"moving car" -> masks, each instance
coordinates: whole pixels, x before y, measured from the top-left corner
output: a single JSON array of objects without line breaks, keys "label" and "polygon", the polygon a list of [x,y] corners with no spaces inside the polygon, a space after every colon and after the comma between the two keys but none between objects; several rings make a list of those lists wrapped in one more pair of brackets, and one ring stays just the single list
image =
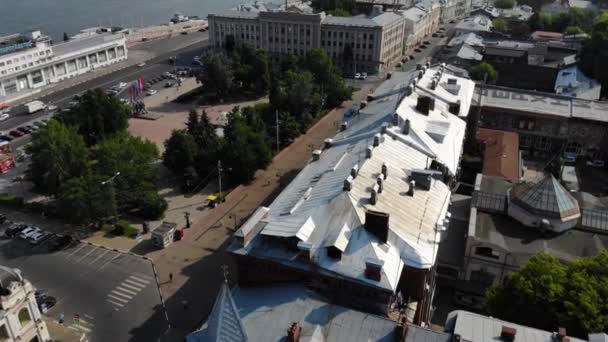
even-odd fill
[{"label": "moving car", "polygon": [[5,231],[5,236],[11,238],[18,235],[19,234],[29,226],[25,224],[15,223],[17,224],[14,224]]},{"label": "moving car", "polygon": [[18,130],[13,130],[9,132],[9,135],[15,138],[21,137],[25,134]]},{"label": "moving car", "polygon": [[150,96],[158,93],[158,91],[154,89],[151,89],[147,90],[145,94],[146,96]]},{"label": "moving car", "polygon": [[367,74],[368,73],[365,72],[361,73],[360,78],[361,80],[365,80],[367,78]]},{"label": "moving car", "polygon": [[165,88],[169,88],[174,86],[174,83],[172,82],[167,82],[164,86]]},{"label": "moving car", "polygon": [[54,112],[58,110],[59,109],[57,105],[49,105],[45,108],[50,112]]},{"label": "moving car", "polygon": [[3,113],[5,114],[0,114],[0,121],[4,121],[8,119],[11,116],[7,113]]},{"label": "moving car", "polygon": [[39,308],[40,312],[44,314],[48,312],[51,308],[55,306],[58,300],[54,297],[45,295],[40,297],[36,298]]},{"label": "moving car", "polygon": [[36,245],[41,243],[45,241],[51,237],[51,234],[44,232],[40,232],[36,234],[35,234],[29,238],[31,244]]},{"label": "moving car", "polygon": [[0,140],[9,142],[13,140],[14,140],[14,138],[8,135],[4,134],[2,135],[0,135]]},{"label": "moving car", "polygon": [[360,73],[355,73],[355,79],[360,79],[361,75]]},{"label": "moving car", "polygon": [[20,126],[22,127],[18,127],[17,130],[25,134],[29,134],[33,131],[26,126]]},{"label": "moving car", "polygon": [[115,86],[119,89],[122,89],[126,87],[127,85],[127,83],[125,82],[120,82]]},{"label": "moving car", "polygon": [[147,64],[144,62],[140,62],[142,63],[138,63],[137,66],[137,67],[141,67],[140,68],[145,66]]}]

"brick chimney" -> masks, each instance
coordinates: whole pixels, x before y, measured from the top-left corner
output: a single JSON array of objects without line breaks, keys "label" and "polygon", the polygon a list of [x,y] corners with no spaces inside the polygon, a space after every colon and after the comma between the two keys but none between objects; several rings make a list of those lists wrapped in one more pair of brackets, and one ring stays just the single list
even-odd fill
[{"label": "brick chimney", "polygon": [[302,328],[301,327],[297,322],[293,322],[290,327],[287,331],[287,342],[297,342],[299,341]]},{"label": "brick chimney", "polygon": [[500,337],[501,341],[512,342],[515,340],[516,333],[516,329],[511,327],[506,326],[502,326],[501,334]]},{"label": "brick chimney", "polygon": [[559,327],[558,330],[556,337],[556,341],[561,342],[569,342],[569,338],[567,336],[567,332],[566,328],[562,327]]}]

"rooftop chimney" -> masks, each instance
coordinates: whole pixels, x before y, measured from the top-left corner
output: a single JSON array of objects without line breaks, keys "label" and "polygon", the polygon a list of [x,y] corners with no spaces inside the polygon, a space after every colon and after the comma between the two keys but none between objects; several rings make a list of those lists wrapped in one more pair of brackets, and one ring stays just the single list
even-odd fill
[{"label": "rooftop chimney", "polygon": [[500,337],[502,341],[509,342],[513,342],[515,339],[516,333],[516,329],[511,327],[506,326],[502,326],[501,334]]},{"label": "rooftop chimney", "polygon": [[569,341],[567,334],[566,328],[562,327],[559,327],[558,330],[556,337],[556,340],[559,342],[565,342]]},{"label": "rooftop chimney", "polygon": [[410,180],[409,183],[408,195],[413,196],[414,196],[415,190],[415,182],[414,180]]},{"label": "rooftop chimney", "polygon": [[347,123],[346,121],[342,123],[341,126],[341,131],[345,131],[346,130],[348,126],[348,121]]},{"label": "rooftop chimney", "polygon": [[299,342],[300,337],[302,328],[301,327],[297,322],[293,322],[287,331],[287,342]]},{"label": "rooftop chimney", "polygon": [[351,169],[350,174],[351,175],[353,179],[357,177],[358,172],[358,168],[359,168],[358,164],[354,165]]},{"label": "rooftop chimney", "polygon": [[380,188],[378,184],[376,183],[375,183],[372,188],[370,198],[370,204],[374,205],[377,203],[379,191]]},{"label": "rooftop chimney", "polygon": [[317,149],[312,152],[312,157],[313,161],[315,161],[319,160],[321,155],[322,151]]},{"label": "rooftop chimney", "polygon": [[393,115],[392,120],[392,125],[397,126],[399,123],[399,115],[396,111]]},{"label": "rooftop chimney", "polygon": [[333,139],[329,138],[328,138],[324,140],[324,145],[326,149],[331,147],[333,143]]},{"label": "rooftop chimney", "polygon": [[299,258],[305,261],[309,261],[311,260],[311,256],[312,244],[307,242],[301,241],[299,241],[297,245],[298,251],[299,249],[298,258]]},{"label": "rooftop chimney", "polygon": [[352,185],[353,177],[349,175],[344,181],[343,188],[344,191],[348,191],[352,190]]},{"label": "rooftop chimney", "polygon": [[374,17],[383,13],[383,10],[382,5],[374,5],[372,9],[372,11],[371,16]]},{"label": "rooftop chimney", "polygon": [[375,134],[373,140],[373,146],[376,147],[380,145],[381,141],[381,135],[379,134]]},{"label": "rooftop chimney", "polygon": [[376,180],[377,182],[378,188],[378,192],[380,195],[383,191],[383,180],[384,180],[380,175],[379,178],[378,176]]},{"label": "rooftop chimney", "polygon": [[404,124],[403,129],[403,131],[402,129],[403,134],[408,135],[410,130],[410,120],[408,119],[407,118]]},{"label": "rooftop chimney", "polygon": [[450,103],[449,106],[448,111],[453,114],[456,115],[458,115],[460,111],[460,102],[458,99],[458,102],[454,103]]},{"label": "rooftop chimney", "polygon": [[388,168],[386,163],[383,163],[381,167],[381,172],[383,176],[384,180],[386,180],[388,176]]},{"label": "rooftop chimney", "polygon": [[366,150],[366,158],[371,158],[373,153],[373,146],[368,146]]},{"label": "rooftop chimney", "polygon": [[388,123],[385,122],[385,124],[384,122],[381,126],[381,134],[386,134],[388,127]]}]

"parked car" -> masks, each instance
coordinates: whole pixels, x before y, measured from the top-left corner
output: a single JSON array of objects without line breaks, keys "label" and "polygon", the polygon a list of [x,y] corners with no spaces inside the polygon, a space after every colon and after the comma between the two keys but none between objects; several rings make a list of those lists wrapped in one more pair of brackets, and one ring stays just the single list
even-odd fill
[{"label": "parked car", "polygon": [[33,123],[35,126],[42,127],[46,126],[46,123],[42,121],[37,121]]},{"label": "parked car", "polygon": [[29,134],[33,131],[26,126],[20,126],[22,127],[18,127],[17,130],[25,134]]},{"label": "parked car", "polygon": [[56,105],[48,105],[46,109],[50,112],[54,112],[58,110],[60,108]]},{"label": "parked car", "polygon": [[172,82],[166,82],[164,86],[165,88],[169,88],[174,86],[174,83]]},{"label": "parked car", "polygon": [[596,160],[590,160],[586,162],[586,165],[592,167],[598,168],[602,168],[605,166],[605,162],[602,160],[594,159]]},{"label": "parked car", "polygon": [[414,52],[419,53],[423,51],[419,49],[414,49]]},{"label": "parked car", "polygon": [[150,96],[158,93],[158,91],[154,89],[151,89],[147,90],[145,94],[146,96]]},{"label": "parked car", "polygon": [[577,157],[575,153],[565,152],[564,152],[562,156],[562,161],[569,163],[575,163]]},{"label": "parked car", "polygon": [[432,37],[438,37],[439,35],[435,33],[434,34],[433,32]]},{"label": "parked car", "polygon": [[51,237],[51,234],[44,232],[40,232],[36,234],[35,234],[29,238],[31,244],[36,245],[37,245],[45,241]]},{"label": "parked car", "polygon": [[15,223],[17,224],[14,224],[5,231],[5,236],[11,238],[18,235],[19,234],[29,226],[25,224]]},{"label": "parked car", "polygon": [[48,312],[51,308],[55,306],[57,302],[56,298],[52,296],[43,296],[37,299],[37,300],[40,312],[44,314]]},{"label": "parked car", "polygon": [[142,63],[138,63],[137,66],[137,67],[141,67],[140,68],[145,66],[147,64],[144,62],[140,62]]},{"label": "parked car", "polygon": [[0,140],[6,141],[10,142],[10,141],[14,140],[14,138],[8,135],[4,134],[2,135],[0,135]]},{"label": "parked car", "polygon": [[368,73],[365,72],[361,73],[360,78],[361,80],[365,80],[367,78],[367,74]]},{"label": "parked car", "polygon": [[19,237],[23,239],[28,239],[39,232],[41,232],[41,229],[37,227],[29,226],[22,231],[20,232]]},{"label": "parked car", "polygon": [[33,132],[34,131],[38,130],[38,127],[34,125],[26,125],[25,127],[31,131]]},{"label": "parked car", "polygon": [[9,132],[9,135],[15,138],[21,137],[25,134],[18,130],[13,130]]},{"label": "parked car", "polygon": [[8,119],[11,116],[7,113],[2,113],[4,114],[0,114],[0,121],[4,121]]},{"label": "parked car", "polygon": [[122,89],[126,87],[127,85],[127,83],[125,82],[120,82],[115,86],[118,87],[120,89]]},{"label": "parked car", "polygon": [[360,73],[355,73],[355,77],[353,78],[357,79],[360,79],[361,75]]},{"label": "parked car", "polygon": [[73,238],[69,235],[66,235],[62,236],[56,236],[52,239],[48,245],[49,250],[52,251],[57,251],[62,249],[69,245],[73,240]]}]

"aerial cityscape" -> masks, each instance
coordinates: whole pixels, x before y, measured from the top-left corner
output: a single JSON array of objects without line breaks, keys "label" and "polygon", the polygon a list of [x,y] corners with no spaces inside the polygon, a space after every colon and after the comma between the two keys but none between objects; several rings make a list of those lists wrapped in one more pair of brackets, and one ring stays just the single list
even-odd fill
[{"label": "aerial cityscape", "polygon": [[102,341],[286,342],[452,342],[457,341],[608,342],[608,66],[608,0],[261,0],[132,2],[33,2],[4,4],[0,19],[0,342]]}]

